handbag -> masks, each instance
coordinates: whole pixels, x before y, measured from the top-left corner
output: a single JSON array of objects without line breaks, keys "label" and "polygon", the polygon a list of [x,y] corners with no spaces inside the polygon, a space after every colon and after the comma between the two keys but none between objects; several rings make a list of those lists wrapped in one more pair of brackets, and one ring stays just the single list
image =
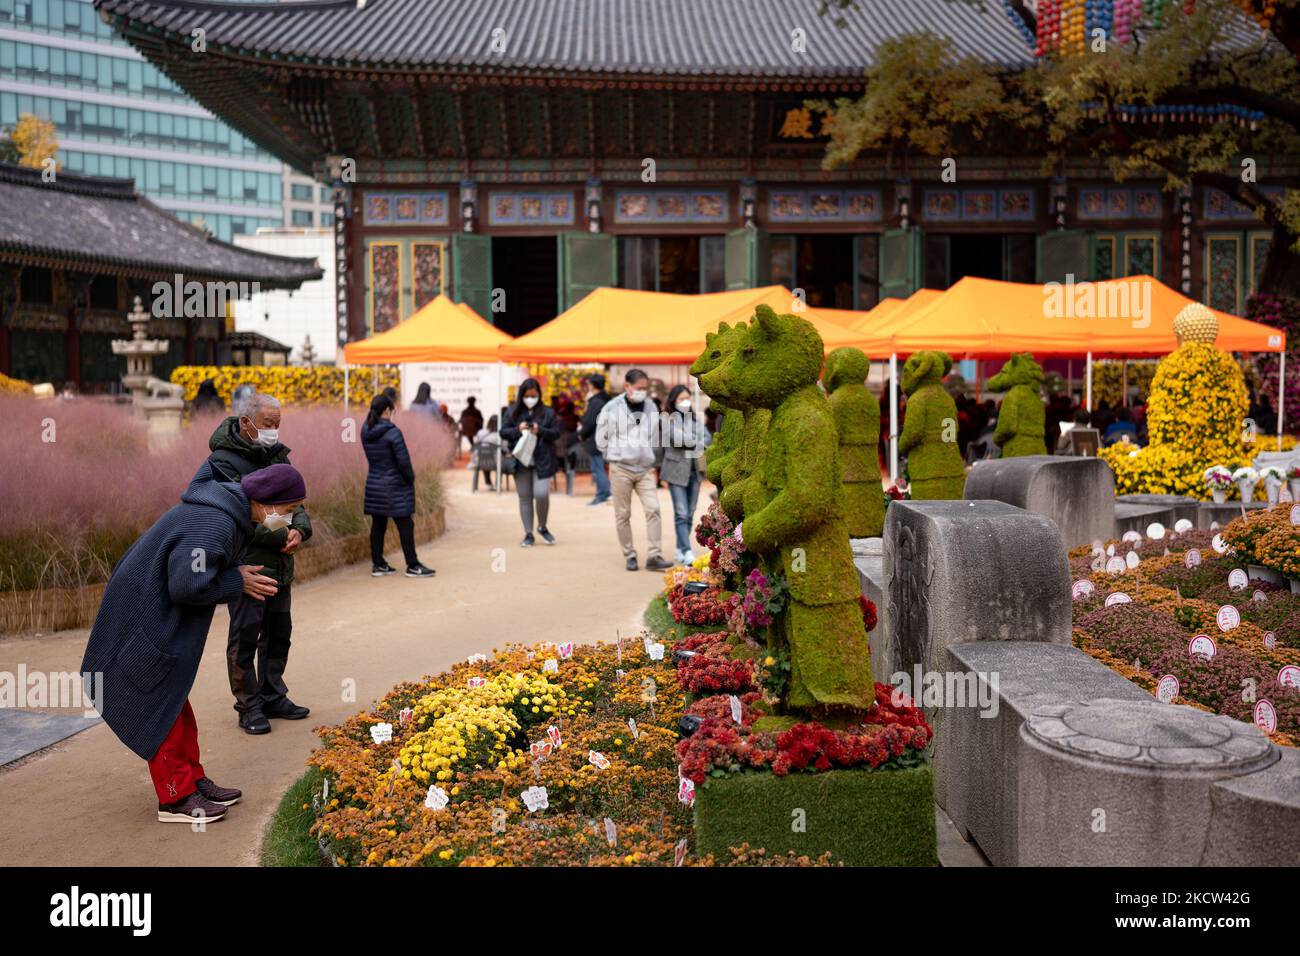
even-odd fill
[{"label": "handbag", "polygon": [[512,450],[512,454],[519,465],[526,468],[532,467],[534,454],[537,442],[537,437],[532,431],[522,433]]}]

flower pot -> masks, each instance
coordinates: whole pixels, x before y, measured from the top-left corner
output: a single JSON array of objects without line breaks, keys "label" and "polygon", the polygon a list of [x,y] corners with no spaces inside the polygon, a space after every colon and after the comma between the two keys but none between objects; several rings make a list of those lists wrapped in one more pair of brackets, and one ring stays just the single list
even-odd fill
[{"label": "flower pot", "polygon": [[1257,481],[1248,481],[1244,480],[1236,483],[1243,503],[1252,501],[1254,497]]},{"label": "flower pot", "polygon": [[1212,497],[1215,504],[1222,504],[1226,503],[1227,492],[1226,489],[1212,489]]},{"label": "flower pot", "polygon": [[1273,569],[1258,565],[1250,564],[1247,566],[1248,578],[1253,581],[1260,581],[1280,586],[1287,580],[1283,574]]},{"label": "flower pot", "polygon": [[1276,478],[1270,477],[1265,480],[1267,500],[1269,505],[1273,506],[1279,503],[1282,481]]}]

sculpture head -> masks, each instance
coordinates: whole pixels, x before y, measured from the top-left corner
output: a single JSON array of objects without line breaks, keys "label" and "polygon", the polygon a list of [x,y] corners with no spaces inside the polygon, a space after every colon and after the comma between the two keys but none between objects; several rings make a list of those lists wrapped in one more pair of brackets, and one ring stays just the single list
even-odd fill
[{"label": "sculpture head", "polygon": [[1176,316],[1173,323],[1175,335],[1179,345],[1194,341],[1213,345],[1218,336],[1219,324],[1217,317],[1212,310],[1200,303],[1193,302],[1184,307]]},{"label": "sculpture head", "polygon": [[805,320],[791,314],[779,315],[766,305],[758,305],[755,318],[732,351],[717,367],[701,376],[700,387],[711,397],[748,407],[774,408],[787,397],[799,389],[816,383],[822,368],[824,345],[814,326]]},{"label": "sculpture head", "polygon": [[828,393],[832,392],[845,385],[864,385],[870,370],[870,360],[859,348],[846,346],[835,349],[827,356],[824,383]]},{"label": "sculpture head", "polygon": [[1042,388],[1044,377],[1043,369],[1033,358],[1032,353],[1013,353],[999,373],[988,380],[988,387],[991,392],[1008,392],[1012,387],[1020,385],[1028,386],[1036,391]]},{"label": "sculpture head", "polygon": [[952,359],[947,353],[936,351],[924,351],[912,354],[906,361],[901,377],[901,386],[905,394],[910,395],[923,386],[940,383],[952,368]]},{"label": "sculpture head", "polygon": [[[716,368],[734,351],[746,332],[746,325],[742,322],[733,327],[722,321],[716,333],[706,333],[706,347],[690,367],[689,373],[699,380],[702,376]],[[721,397],[711,393],[701,380],[700,387],[715,403],[721,401]]]}]

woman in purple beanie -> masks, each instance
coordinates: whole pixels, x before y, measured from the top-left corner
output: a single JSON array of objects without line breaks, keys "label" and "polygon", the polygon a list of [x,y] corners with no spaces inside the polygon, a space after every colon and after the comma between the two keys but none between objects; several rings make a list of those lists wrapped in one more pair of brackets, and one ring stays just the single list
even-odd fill
[{"label": "woman in purple beanie", "polygon": [[239,790],[219,786],[207,776],[200,762],[196,720],[188,700],[217,604],[228,602],[241,592],[261,600],[276,594],[276,581],[258,573],[262,568],[238,563],[256,526],[281,521],[306,499],[303,477],[289,464],[277,464],[246,475],[241,484],[216,480],[208,465],[201,469],[180,500],[135,542],[114,570],[103,595],[82,663],[82,674],[100,674],[96,709],[121,741],[147,762],[159,800],[158,819],[163,822],[217,821],[243,796]]}]

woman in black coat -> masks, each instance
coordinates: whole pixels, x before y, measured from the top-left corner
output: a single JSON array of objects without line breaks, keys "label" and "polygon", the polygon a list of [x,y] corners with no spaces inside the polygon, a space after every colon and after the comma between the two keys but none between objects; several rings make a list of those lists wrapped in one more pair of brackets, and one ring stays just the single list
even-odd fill
[{"label": "woman in black coat", "polygon": [[554,411],[540,402],[541,386],[535,378],[528,378],[519,387],[515,403],[507,410],[505,422],[500,432],[503,443],[513,449],[525,432],[531,432],[537,439],[530,467],[518,462],[514,475],[525,534],[520,546],[531,547],[536,543],[533,532],[535,510],[538,533],[549,546],[555,544],[555,539],[546,526],[549,509],[549,482],[558,469],[554,443],[562,434]]},{"label": "woman in black coat", "polygon": [[363,447],[369,466],[364,495],[364,512],[372,518],[370,539],[372,555],[372,577],[380,577],[397,572],[384,558],[384,544],[389,518],[396,525],[407,565],[406,576],[418,578],[434,576],[435,571],[421,564],[415,549],[413,515],[415,510],[414,469],[401,431],[392,421],[394,406],[392,399],[382,394],[373,399],[361,434]]}]

